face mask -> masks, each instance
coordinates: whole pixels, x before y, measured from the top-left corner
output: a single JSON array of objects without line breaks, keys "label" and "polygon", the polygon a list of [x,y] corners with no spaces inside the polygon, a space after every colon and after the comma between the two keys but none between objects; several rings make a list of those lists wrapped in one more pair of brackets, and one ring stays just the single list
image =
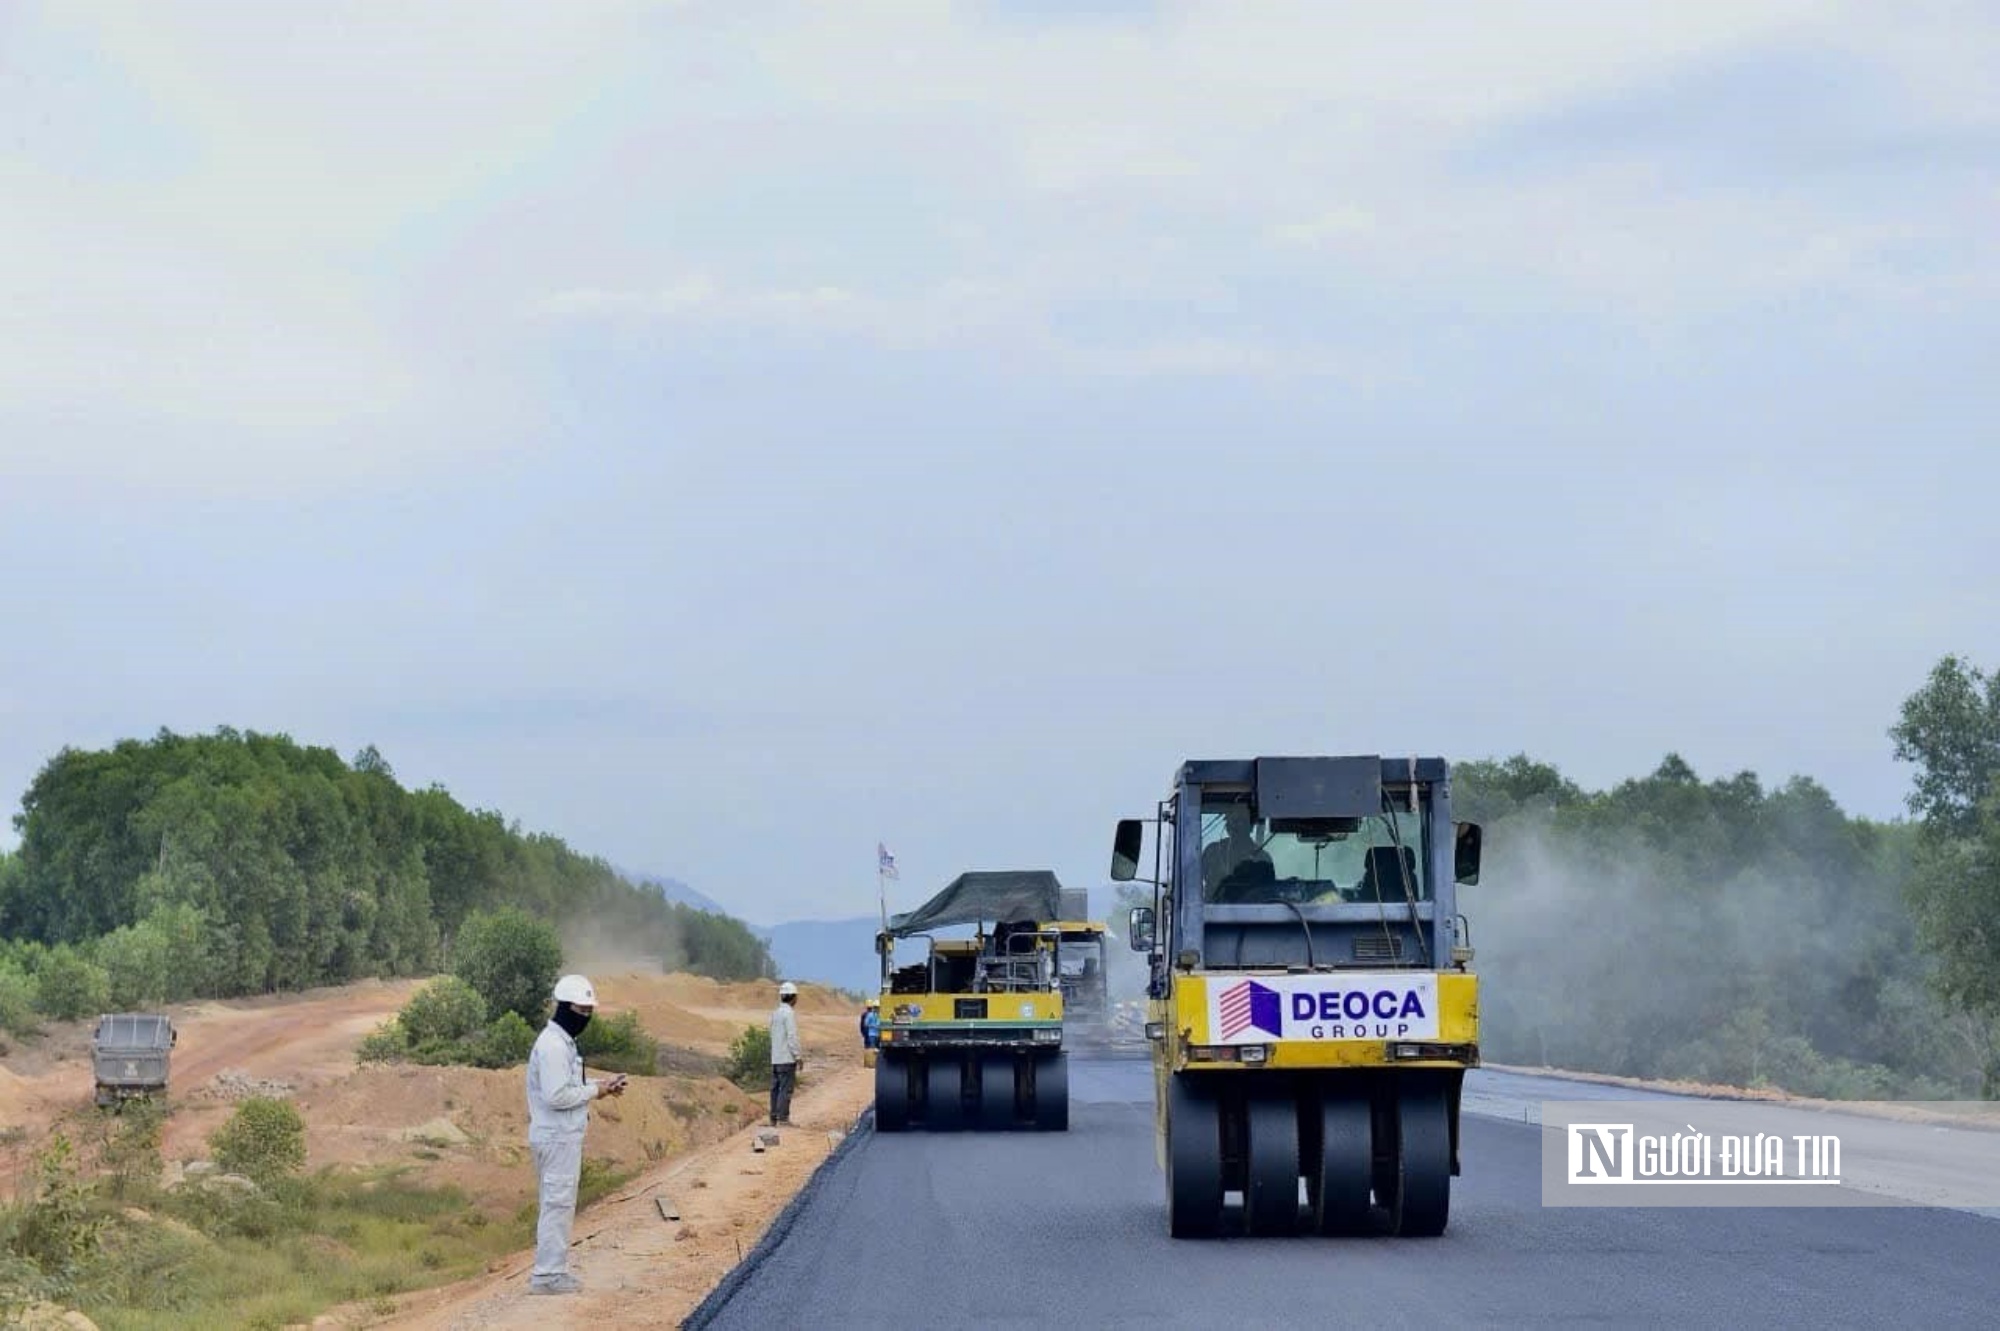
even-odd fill
[{"label": "face mask", "polygon": [[566,1003],[558,1003],[552,1020],[573,1039],[577,1038],[591,1020],[591,1014],[578,1011]]}]

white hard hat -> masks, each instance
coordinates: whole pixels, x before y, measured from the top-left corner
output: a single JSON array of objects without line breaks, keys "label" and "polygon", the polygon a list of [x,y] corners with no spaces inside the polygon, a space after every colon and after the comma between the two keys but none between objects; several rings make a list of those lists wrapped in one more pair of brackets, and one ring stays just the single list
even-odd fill
[{"label": "white hard hat", "polygon": [[779,993],[781,997],[792,996],[796,996],[798,991],[796,985],[790,981],[782,982],[779,988]]},{"label": "white hard hat", "polygon": [[578,974],[570,974],[558,979],[553,991],[555,1001],[594,1007],[597,1002],[592,984],[586,977]]}]

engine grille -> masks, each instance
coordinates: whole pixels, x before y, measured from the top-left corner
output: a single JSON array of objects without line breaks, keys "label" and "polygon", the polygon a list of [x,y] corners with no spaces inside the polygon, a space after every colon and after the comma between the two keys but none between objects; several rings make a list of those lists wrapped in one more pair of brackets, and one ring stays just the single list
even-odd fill
[{"label": "engine grille", "polygon": [[1384,936],[1376,934],[1359,936],[1354,939],[1352,955],[1357,962],[1374,963],[1400,961],[1403,956],[1403,939],[1399,936]]}]

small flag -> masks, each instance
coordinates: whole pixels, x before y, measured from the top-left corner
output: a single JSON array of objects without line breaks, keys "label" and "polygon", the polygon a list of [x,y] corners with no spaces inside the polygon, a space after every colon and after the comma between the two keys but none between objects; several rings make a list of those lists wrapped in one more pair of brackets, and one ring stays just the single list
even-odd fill
[{"label": "small flag", "polygon": [[882,843],[878,842],[878,872],[880,876],[893,879],[900,878],[894,857]]}]

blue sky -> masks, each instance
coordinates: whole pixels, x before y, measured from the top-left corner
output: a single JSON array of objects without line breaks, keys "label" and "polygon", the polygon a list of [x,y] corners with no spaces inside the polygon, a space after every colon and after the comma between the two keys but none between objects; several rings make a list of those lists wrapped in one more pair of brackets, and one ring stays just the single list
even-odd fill
[{"label": "blue sky", "polygon": [[1594,785],[1646,772],[1671,748],[1708,774],[1815,775],[1851,810],[1893,817],[1908,781],[1883,732],[1940,654],[2000,665],[1992,490],[1999,477],[2000,11],[1976,4],[1090,4],[638,4],[424,7],[422,22],[363,7],[12,5],[0,24],[0,793],[11,803],[57,747],[226,724],[385,753],[406,783],[433,782],[620,862],[679,875],[758,921],[871,912],[876,839],[902,859],[901,909],[965,868],[1038,866],[1097,882],[1114,818],[1148,809],[1181,757],[1319,751],[1535,753]]}]

